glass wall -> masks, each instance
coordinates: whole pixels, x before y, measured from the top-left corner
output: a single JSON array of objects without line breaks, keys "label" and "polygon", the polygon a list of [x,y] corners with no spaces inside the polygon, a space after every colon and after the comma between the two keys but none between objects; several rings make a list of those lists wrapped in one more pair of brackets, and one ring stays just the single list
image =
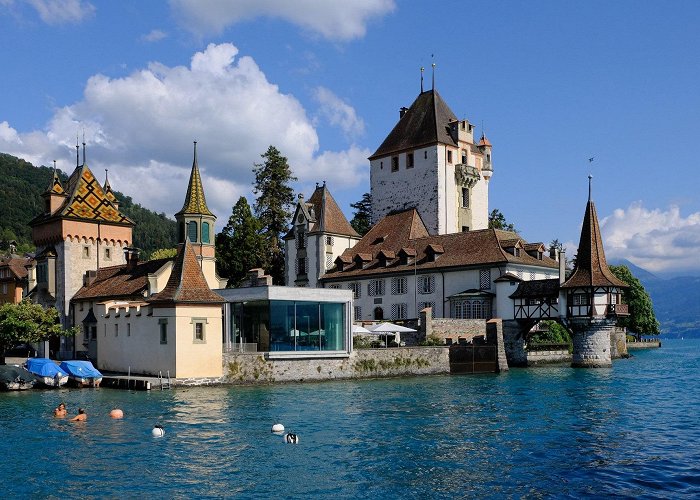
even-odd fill
[{"label": "glass wall", "polygon": [[245,350],[253,350],[246,346],[255,344],[258,352],[277,351],[344,351],[348,349],[345,343],[345,303],[321,303],[317,302],[272,300],[268,301],[231,303],[231,341],[235,347],[240,346]]}]

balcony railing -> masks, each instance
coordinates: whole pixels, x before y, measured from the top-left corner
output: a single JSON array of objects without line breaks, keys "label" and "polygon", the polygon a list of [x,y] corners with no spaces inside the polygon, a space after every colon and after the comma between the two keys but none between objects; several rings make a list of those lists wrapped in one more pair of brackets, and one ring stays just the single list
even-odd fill
[{"label": "balcony railing", "polygon": [[607,315],[610,316],[629,316],[629,309],[628,304],[608,304]]}]

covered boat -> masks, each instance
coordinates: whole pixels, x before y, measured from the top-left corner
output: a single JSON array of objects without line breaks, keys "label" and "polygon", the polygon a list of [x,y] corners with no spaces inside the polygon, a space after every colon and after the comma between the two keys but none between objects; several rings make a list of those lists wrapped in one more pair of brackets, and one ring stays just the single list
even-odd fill
[{"label": "covered boat", "polygon": [[31,389],[37,380],[35,376],[24,368],[18,365],[0,365],[0,389],[5,390],[24,390]]},{"label": "covered boat", "polygon": [[99,387],[102,379],[102,374],[94,367],[90,361],[76,360],[68,360],[61,363],[59,367],[67,373],[70,381],[71,382],[79,387]]},{"label": "covered boat", "polygon": [[39,383],[47,387],[59,387],[65,385],[68,380],[68,373],[62,369],[52,360],[45,358],[29,358],[25,365],[28,371],[35,375],[38,379]]}]

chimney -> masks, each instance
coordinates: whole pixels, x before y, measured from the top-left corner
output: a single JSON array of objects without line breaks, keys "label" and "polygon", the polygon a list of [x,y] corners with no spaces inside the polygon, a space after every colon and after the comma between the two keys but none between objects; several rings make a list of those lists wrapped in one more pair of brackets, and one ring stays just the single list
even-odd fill
[{"label": "chimney", "polygon": [[566,257],[565,252],[566,251],[562,250],[558,252],[559,258],[559,283],[561,284],[565,282],[566,278]]},{"label": "chimney", "polygon": [[90,270],[85,273],[83,284],[85,286],[89,286],[93,284],[96,279],[97,275],[97,271],[93,270]]},{"label": "chimney", "polygon": [[135,268],[138,263],[139,251],[136,247],[125,247],[124,252],[126,263],[126,270],[131,270]]},{"label": "chimney", "polygon": [[406,113],[408,110],[408,108],[406,107],[401,107],[400,110],[400,118],[404,118],[403,117]]},{"label": "chimney", "polygon": [[554,260],[558,260],[558,254],[557,249],[555,246],[551,246],[549,249],[549,257]]}]

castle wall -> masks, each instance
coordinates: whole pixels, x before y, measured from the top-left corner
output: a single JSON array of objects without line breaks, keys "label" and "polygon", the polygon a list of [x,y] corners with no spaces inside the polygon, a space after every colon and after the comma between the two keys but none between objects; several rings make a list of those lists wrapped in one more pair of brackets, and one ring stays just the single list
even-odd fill
[{"label": "castle wall", "polygon": [[589,367],[593,368],[602,367],[611,367],[611,331],[614,327],[614,320],[600,319],[593,319],[589,320],[573,320],[571,323],[574,334],[573,337],[573,348],[572,367]]}]

